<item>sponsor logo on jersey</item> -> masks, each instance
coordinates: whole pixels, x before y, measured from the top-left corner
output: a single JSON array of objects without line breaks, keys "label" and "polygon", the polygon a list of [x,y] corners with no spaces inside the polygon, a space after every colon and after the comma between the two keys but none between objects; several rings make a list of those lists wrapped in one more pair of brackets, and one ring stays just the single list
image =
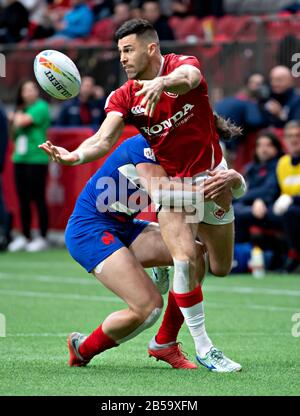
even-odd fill
[{"label": "sponsor logo on jersey", "polygon": [[115,240],[114,236],[110,233],[106,231],[103,234],[102,239],[101,237],[102,242],[106,245],[108,245],[114,242]]},{"label": "sponsor logo on jersey", "polygon": [[148,159],[152,159],[150,160],[156,161],[156,159],[153,149],[149,148],[144,148],[144,156]]},{"label": "sponsor logo on jersey", "polygon": [[223,208],[218,208],[214,210],[213,214],[216,218],[220,220],[225,216],[226,212]]},{"label": "sponsor logo on jersey", "polygon": [[189,104],[188,103],[183,106],[181,110],[176,113],[168,119],[163,121],[160,123],[150,127],[146,127],[146,126],[140,128],[148,135],[153,135],[160,134],[161,132],[174,126],[189,113],[190,113],[194,106],[195,105]]},{"label": "sponsor logo on jersey", "polygon": [[131,113],[134,115],[143,115],[145,111],[145,108],[139,105],[136,106],[132,108],[131,109]]}]

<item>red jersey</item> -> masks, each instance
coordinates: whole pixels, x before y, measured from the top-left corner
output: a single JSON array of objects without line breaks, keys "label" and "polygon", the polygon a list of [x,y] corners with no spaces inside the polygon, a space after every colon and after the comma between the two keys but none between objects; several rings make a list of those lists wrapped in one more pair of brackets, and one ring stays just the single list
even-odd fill
[{"label": "red jersey", "polygon": [[[143,96],[135,97],[135,93],[140,89],[134,86],[134,81],[130,80],[116,90],[111,93],[107,100],[105,108],[106,112],[117,112],[123,117],[125,122],[134,125],[149,142],[158,160],[169,176],[190,177],[208,169],[212,169],[220,163],[222,158],[222,152],[219,142],[219,138],[215,128],[213,113],[209,101],[207,84],[203,77],[198,87],[183,95],[178,95],[164,91],[155,109],[153,118],[144,115],[144,109],[140,104]],[[201,69],[197,57],[172,54],[164,55],[159,76],[167,75],[179,66],[189,64]]]}]

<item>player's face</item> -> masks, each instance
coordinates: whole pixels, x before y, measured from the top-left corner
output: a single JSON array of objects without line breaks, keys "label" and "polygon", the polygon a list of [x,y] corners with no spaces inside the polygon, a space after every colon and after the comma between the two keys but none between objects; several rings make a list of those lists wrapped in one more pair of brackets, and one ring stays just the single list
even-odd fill
[{"label": "player's face", "polygon": [[256,146],[256,155],[260,162],[265,162],[269,160],[270,160],[276,156],[278,152],[276,148],[273,144],[269,137],[265,136],[261,136],[258,140]]},{"label": "player's face", "polygon": [[146,71],[149,66],[150,62],[150,58],[149,49],[147,43],[138,38],[135,34],[126,36],[118,41],[118,46],[120,54],[120,61],[127,75],[128,79],[143,79],[143,75]]},{"label": "player's face", "polygon": [[300,156],[300,128],[298,127],[291,127],[286,129],[284,137],[287,148],[288,151],[291,156],[295,156],[296,157]]},{"label": "player's face", "polygon": [[28,81],[23,85],[21,94],[23,99],[26,104],[28,104],[32,103],[36,101],[39,95],[39,93],[36,84],[30,81]]}]

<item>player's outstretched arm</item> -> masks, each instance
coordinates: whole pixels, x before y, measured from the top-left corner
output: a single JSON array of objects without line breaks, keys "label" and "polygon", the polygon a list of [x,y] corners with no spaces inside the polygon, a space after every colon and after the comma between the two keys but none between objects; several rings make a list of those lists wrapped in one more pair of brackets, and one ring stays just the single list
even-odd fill
[{"label": "player's outstretched arm", "polygon": [[166,76],[157,77],[152,80],[143,80],[135,81],[135,86],[142,88],[134,95],[139,96],[144,96],[141,102],[141,106],[145,106],[145,115],[152,117],[157,104],[163,91],[174,93],[179,95],[183,95],[195,88],[200,84],[202,77],[200,70],[192,65],[182,65]]},{"label": "player's outstretched arm", "polygon": [[65,165],[72,166],[93,161],[101,158],[107,154],[115,143],[116,143],[120,136],[124,127],[123,119],[117,114],[113,112],[109,113],[99,129],[94,135],[87,139],[74,151],[70,152],[64,148],[53,145],[49,140],[39,146],[39,148],[49,155],[52,160],[60,164]]}]

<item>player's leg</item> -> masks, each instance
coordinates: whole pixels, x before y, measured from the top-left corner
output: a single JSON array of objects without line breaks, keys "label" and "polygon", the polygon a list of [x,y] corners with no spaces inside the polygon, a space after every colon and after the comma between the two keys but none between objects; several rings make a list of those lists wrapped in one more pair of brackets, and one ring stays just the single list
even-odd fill
[{"label": "player's leg", "polygon": [[[194,341],[197,354],[208,350],[212,347],[212,343],[205,330],[205,321],[203,305],[203,296],[201,286],[199,283],[203,278],[204,274],[204,262],[199,261],[198,256],[197,245],[195,240],[198,224],[190,224],[186,222],[186,213],[168,212],[161,210],[159,214],[159,218],[162,235],[172,256],[174,264],[174,271],[173,288],[169,295],[169,301],[170,307],[176,303],[183,315]],[[159,332],[151,345],[151,349],[155,348],[155,343],[169,344],[166,341],[174,342],[174,339],[170,340],[163,329],[168,327],[168,323],[171,319],[171,313],[169,317],[166,310],[166,320],[164,320]],[[174,333],[170,335],[174,337]],[[176,302],[172,299],[173,296]]]},{"label": "player's leg", "polygon": [[157,223],[151,222],[142,230],[132,242],[129,248],[141,264],[145,268],[157,266],[168,266],[173,265],[173,260],[171,255],[161,235],[160,228]]},{"label": "player's leg", "polygon": [[234,222],[220,225],[215,225],[203,223],[199,224],[198,231],[198,235],[200,239],[205,245],[207,249],[209,258],[209,265],[211,273],[216,276],[222,277],[226,276],[230,273],[233,259],[234,243]]},{"label": "player's leg", "polygon": [[[234,232],[234,222],[220,225],[216,225],[201,223],[199,226],[198,233],[199,237],[204,243],[207,249],[208,253],[211,272],[217,276],[224,276],[228,275],[231,269],[233,254]],[[240,364],[233,361],[224,355],[220,350],[213,346],[206,354],[204,350],[196,355],[196,357],[198,362],[210,370],[217,372],[233,372],[240,371],[242,367]]]},{"label": "player's leg", "polygon": [[[150,343],[149,350],[149,355],[167,362],[175,368],[198,368],[195,364],[188,360],[181,351],[177,341],[177,336],[184,321],[184,318],[180,309],[177,304],[172,290],[169,290],[168,301],[164,316],[163,321],[157,334]],[[136,257],[141,263],[145,267],[157,265],[173,265],[173,260],[162,238],[158,224],[150,223],[138,236],[133,242],[130,247]],[[198,277],[201,284],[204,274],[204,258],[203,260],[204,247],[202,243],[197,242],[196,246],[197,254],[197,258],[200,263],[199,267],[202,271]]]},{"label": "player's leg", "polygon": [[30,201],[31,197],[30,190],[30,182],[28,178],[28,165],[24,164],[14,164],[14,175],[15,183],[19,205],[21,219],[22,229],[22,234],[13,240],[8,246],[8,250],[13,252],[25,249],[30,239],[31,235],[30,231],[31,219]]},{"label": "player's leg", "polygon": [[81,339],[78,351],[84,363],[88,362],[91,358],[107,349],[118,346],[118,345],[131,339],[154,324],[160,315],[163,305],[163,300],[157,289],[136,259],[126,247],[122,247],[107,258],[98,266],[94,269],[93,273],[98,280],[119,297],[128,305],[128,308],[111,313],[95,331],[85,339]]},{"label": "player's leg", "polygon": [[31,188],[32,199],[35,203],[37,210],[39,221],[40,235],[35,238],[27,245],[26,250],[30,252],[34,252],[43,250],[49,247],[46,238],[48,226],[48,214],[46,200],[46,182],[48,169],[47,165],[38,164],[30,166],[30,170],[29,172],[30,176]]}]

